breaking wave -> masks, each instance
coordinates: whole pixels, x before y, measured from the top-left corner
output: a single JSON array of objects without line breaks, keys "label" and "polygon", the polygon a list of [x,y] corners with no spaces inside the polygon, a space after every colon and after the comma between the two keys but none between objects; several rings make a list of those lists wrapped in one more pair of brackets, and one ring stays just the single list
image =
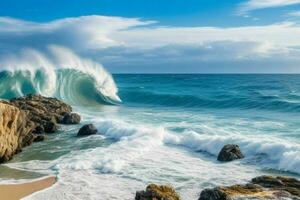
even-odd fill
[{"label": "breaking wave", "polygon": [[[272,169],[300,174],[299,163],[300,165],[300,148],[299,144],[273,137],[265,137],[257,138],[253,136],[248,136],[237,134],[221,135],[201,134],[194,131],[185,131],[179,134],[171,131],[164,127],[154,127],[143,125],[130,124],[116,119],[107,119],[96,122],[98,130],[105,139],[115,140],[109,147],[100,147],[83,151],[80,153],[69,154],[54,161],[50,164],[52,169],[63,170],[99,170],[103,173],[121,173],[125,166],[147,153],[166,145],[176,147],[183,147],[195,152],[206,152],[211,156],[216,157],[223,146],[227,144],[238,144],[245,155],[247,159],[239,161],[247,165],[250,163],[261,165],[264,169]],[[21,162],[21,169],[25,169],[32,170],[34,165],[30,160],[27,167]],[[9,164],[10,167],[18,168],[19,164]]]},{"label": "breaking wave", "polygon": [[101,65],[91,60],[81,58],[66,48],[52,45],[48,47],[46,54],[30,49],[23,50],[19,55],[10,55],[0,60],[0,98],[8,99],[25,95],[30,93],[59,98],[73,105],[90,105],[93,103],[105,103],[114,104],[121,101],[117,94],[118,90],[112,77]]}]

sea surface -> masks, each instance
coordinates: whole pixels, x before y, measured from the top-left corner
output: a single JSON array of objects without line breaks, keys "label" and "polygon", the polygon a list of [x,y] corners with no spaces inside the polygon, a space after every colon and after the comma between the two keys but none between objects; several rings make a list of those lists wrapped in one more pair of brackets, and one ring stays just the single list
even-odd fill
[{"label": "sea surface", "polygon": [[[55,175],[59,178],[53,187],[34,194],[24,199],[101,199],[133,200],[137,190],[143,190],[148,183],[172,184],[185,200],[197,199],[202,189],[222,185],[244,183],[259,175],[282,175],[300,178],[300,75],[218,75],[192,74],[188,75],[166,74],[120,74],[111,76],[104,70],[101,75],[90,71],[76,69],[30,70],[17,70],[13,71],[3,70],[0,74],[0,97],[6,99],[30,93],[38,93],[59,98],[72,105],[75,111],[83,117],[80,125],[61,126],[59,133],[50,135],[47,141],[27,147],[10,162],[0,167],[0,182],[20,182],[46,175]],[[239,144],[246,158],[228,163],[217,162],[217,155],[224,144]],[[99,134],[88,137],[76,137],[78,129],[85,123],[93,123],[98,129]]]}]

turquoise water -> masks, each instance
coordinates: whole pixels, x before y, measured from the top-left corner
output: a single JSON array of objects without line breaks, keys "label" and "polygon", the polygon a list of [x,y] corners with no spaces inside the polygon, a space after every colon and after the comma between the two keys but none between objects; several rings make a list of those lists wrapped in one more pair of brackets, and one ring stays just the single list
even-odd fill
[{"label": "turquoise water", "polygon": [[[239,127],[238,132],[245,134],[258,134],[276,136],[299,143],[300,141],[300,123],[299,119],[300,115],[300,75],[116,75],[114,77],[120,90],[119,95],[123,101],[122,106],[133,108],[152,110],[154,113],[164,111],[185,114],[192,118],[177,117],[171,117],[170,122],[174,121],[187,121],[190,123],[198,123],[198,121],[193,121],[194,115],[203,115],[207,114],[216,119],[216,126],[222,127],[223,123],[232,129]],[[156,119],[144,117],[148,122]],[[166,123],[169,119],[163,119]],[[247,130],[248,128],[253,130]]]},{"label": "turquoise water", "polygon": [[[111,88],[116,91],[112,84],[104,87],[105,81],[95,81],[95,77],[82,71],[66,70],[55,71],[56,84],[38,78],[44,76],[42,70],[37,73],[0,74],[0,94],[3,99],[32,92],[57,97],[73,105],[75,111],[81,114],[83,121],[80,125],[62,126],[60,132],[53,135],[46,142],[34,144],[26,149],[5,166],[16,169],[29,171],[29,176],[19,178],[35,178],[36,174],[55,174],[59,181],[49,190],[32,195],[29,199],[132,199],[136,190],[141,190],[150,182],[172,184],[185,199],[196,199],[203,188],[219,185],[227,185],[246,182],[255,176],[265,174],[290,176],[300,178],[300,75],[144,75],[140,74],[126,75],[113,75],[113,79],[118,90],[117,94],[121,101],[114,97],[114,93],[107,95],[107,91]],[[227,163],[221,163],[215,160],[222,146],[229,143],[239,144],[246,157],[245,159]],[[95,123],[100,134],[85,138],[77,138],[76,133],[83,123]],[[10,178],[0,174],[2,181],[8,181],[19,176]],[[48,86],[53,84],[50,91]]]}]

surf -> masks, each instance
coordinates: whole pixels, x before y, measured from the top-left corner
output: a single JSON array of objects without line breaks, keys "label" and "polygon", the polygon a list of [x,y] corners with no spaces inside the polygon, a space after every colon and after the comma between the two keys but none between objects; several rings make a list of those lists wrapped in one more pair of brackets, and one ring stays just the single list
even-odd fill
[{"label": "surf", "polygon": [[61,46],[51,45],[47,48],[46,53],[31,49],[23,49],[20,53],[12,55],[7,55],[0,60],[0,98],[7,99],[23,96],[30,93],[35,94],[39,94],[50,97],[56,97],[70,104],[75,105],[111,104],[117,104],[121,102],[121,100],[118,95],[118,89],[111,75],[105,70],[101,64],[89,59],[81,58],[70,50]]}]

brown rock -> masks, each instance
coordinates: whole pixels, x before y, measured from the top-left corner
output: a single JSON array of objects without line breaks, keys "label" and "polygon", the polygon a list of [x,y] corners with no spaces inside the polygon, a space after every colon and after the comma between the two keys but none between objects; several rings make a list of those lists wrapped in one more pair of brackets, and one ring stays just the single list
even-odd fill
[{"label": "brown rock", "polygon": [[294,196],[298,197],[300,200],[300,180],[298,180],[294,178],[284,177],[280,176],[276,177],[268,176],[262,176],[252,179],[252,183],[254,183],[262,186],[263,187],[271,189],[276,191],[285,191],[289,193]]},{"label": "brown rock", "polygon": [[276,178],[277,177],[267,176],[259,176],[261,177],[256,177],[252,179],[252,182],[263,186],[264,187],[273,187],[284,186],[284,184],[281,180]]},{"label": "brown rock", "polygon": [[145,191],[142,191],[136,192],[135,200],[180,200],[180,196],[177,194],[173,188],[169,186],[150,184],[151,185],[148,185]]},{"label": "brown rock", "polygon": [[236,185],[225,187],[218,187],[211,189],[206,189],[202,191],[199,200],[218,200],[237,199],[241,200],[254,199],[283,199],[300,200],[300,181],[296,179],[287,177],[260,176],[253,179],[250,183],[243,185]]},{"label": "brown rock", "polygon": [[[44,141],[45,136],[36,134],[49,133],[55,133],[58,129],[58,122],[61,122],[65,115],[72,112],[72,107],[55,98],[43,97],[39,95],[29,95],[19,98],[15,98],[9,101],[0,101],[0,162],[9,161],[15,153],[22,152],[22,148],[29,145],[33,142]],[[75,116],[71,114],[72,120],[77,119],[79,115]]]},{"label": "brown rock", "polygon": [[27,120],[27,116],[26,112],[22,111],[16,107],[11,105],[10,106],[8,102],[2,101],[0,103],[0,162],[2,162],[10,160],[14,154],[20,152],[23,147],[28,145],[33,142],[33,136],[32,132],[34,128],[34,126],[31,122]]},{"label": "brown rock", "polygon": [[40,95],[28,95],[24,97],[16,98],[10,100],[10,104],[14,105],[24,111],[26,111],[29,119],[31,121],[35,124],[35,129],[33,132],[38,134],[45,133],[55,133],[58,129],[58,122],[59,124],[67,113],[71,113],[72,107],[59,100],[55,98],[44,97]]}]

